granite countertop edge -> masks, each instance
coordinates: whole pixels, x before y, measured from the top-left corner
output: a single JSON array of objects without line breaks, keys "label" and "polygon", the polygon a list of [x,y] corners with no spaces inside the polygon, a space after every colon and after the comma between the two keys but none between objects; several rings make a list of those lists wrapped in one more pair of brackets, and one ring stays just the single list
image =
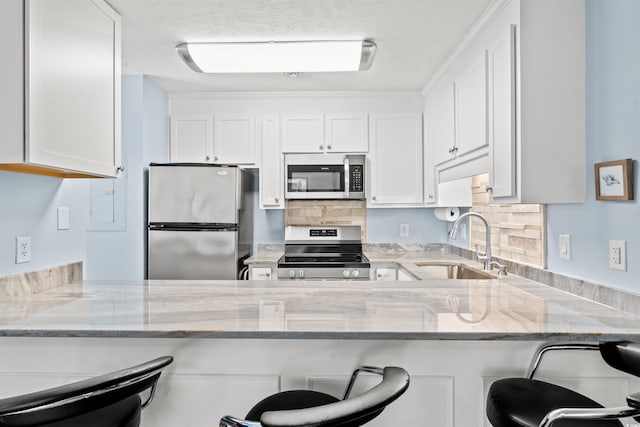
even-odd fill
[{"label": "granite countertop edge", "polygon": [[181,339],[187,338],[214,339],[285,339],[308,340],[387,340],[410,341],[414,340],[431,341],[551,341],[574,342],[593,342],[603,340],[636,340],[640,339],[640,334],[618,333],[595,333],[526,332],[516,333],[494,332],[374,332],[312,331],[208,331],[186,330],[159,331],[147,330],[92,330],[72,329],[64,330],[28,329],[22,330],[0,329],[0,337],[5,338],[35,337],[44,338],[144,338]]}]

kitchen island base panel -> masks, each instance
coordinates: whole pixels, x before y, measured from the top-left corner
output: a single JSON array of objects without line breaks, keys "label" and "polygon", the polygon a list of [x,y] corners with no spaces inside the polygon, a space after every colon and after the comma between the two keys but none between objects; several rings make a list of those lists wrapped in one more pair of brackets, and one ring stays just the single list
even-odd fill
[{"label": "kitchen island base panel", "polygon": [[[525,375],[531,356],[541,341],[457,341],[253,339],[85,338],[1,337],[0,342],[0,397],[7,397],[88,377],[164,354],[175,356],[175,362],[166,369],[159,381],[153,405],[146,409],[142,422],[143,427],[205,426],[216,425],[220,417],[227,414],[242,416],[256,401],[276,392],[298,388],[316,390],[340,396],[352,370],[359,365],[401,366],[409,372],[411,379],[408,391],[369,425],[376,427],[398,425],[448,427],[489,426],[484,414],[486,392],[491,382],[499,378]],[[596,353],[577,354],[549,355],[537,377],[571,387],[608,406],[618,406],[629,393],[640,390],[640,381],[604,365]],[[360,386],[369,387],[377,378],[371,375]]]}]

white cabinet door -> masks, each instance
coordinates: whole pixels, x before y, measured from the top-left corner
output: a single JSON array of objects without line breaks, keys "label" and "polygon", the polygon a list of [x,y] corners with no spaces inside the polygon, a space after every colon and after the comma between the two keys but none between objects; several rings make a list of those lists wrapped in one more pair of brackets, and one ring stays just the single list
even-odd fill
[{"label": "white cabinet door", "polygon": [[452,82],[444,91],[435,96],[434,101],[425,109],[425,127],[427,132],[425,136],[425,144],[429,145],[432,153],[432,162],[435,166],[453,158],[454,154],[455,138],[455,119],[454,86]]},{"label": "white cabinet door", "polygon": [[354,115],[333,114],[325,116],[325,144],[326,152],[353,153],[366,153],[368,150],[368,126],[366,114]]},{"label": "white cabinet door", "polygon": [[280,148],[280,124],[278,116],[264,116],[262,120],[262,142],[261,149],[260,182],[259,188],[261,208],[284,208],[284,202],[283,159]]},{"label": "white cabinet door", "polygon": [[368,207],[409,206],[420,206],[423,200],[422,195],[422,119],[421,114],[397,114],[393,115],[370,115],[370,172],[368,202]]},{"label": "white cabinet door", "polygon": [[397,272],[396,268],[388,267],[378,267],[380,268],[376,268],[375,279],[375,280],[382,281],[396,281],[397,279]]},{"label": "white cabinet door", "polygon": [[274,269],[271,267],[257,267],[249,266],[249,279],[251,280],[268,281],[277,279],[273,273]]},{"label": "white cabinet door", "polygon": [[313,153],[321,153],[325,151],[324,134],[324,119],[322,115],[286,115],[282,117],[282,151],[286,153],[290,152]]},{"label": "white cabinet door", "polygon": [[255,124],[253,115],[214,115],[214,162],[224,164],[255,164]]},{"label": "white cabinet door", "polygon": [[491,154],[492,158],[490,178],[491,194],[494,199],[516,196],[516,138],[515,125],[516,121],[515,110],[515,80],[516,76],[515,61],[515,25],[510,25],[503,36],[489,52],[490,68],[490,132]]},{"label": "white cabinet door", "polygon": [[47,0],[30,0],[25,3],[25,31],[27,35],[25,43],[26,66],[25,75],[25,124],[26,134],[25,161],[32,164],[105,176],[116,176],[121,159],[120,106],[120,17],[103,1],[73,0],[58,2]]},{"label": "white cabinet door", "polygon": [[463,75],[455,81],[456,129],[456,144],[455,155],[460,156],[480,148],[484,147],[488,144],[487,133],[487,115],[486,52],[483,51],[480,59],[475,61]]},{"label": "white cabinet door", "polygon": [[188,116],[171,116],[171,138],[170,151],[171,162],[202,162],[213,161],[213,117],[206,115],[192,115]]}]

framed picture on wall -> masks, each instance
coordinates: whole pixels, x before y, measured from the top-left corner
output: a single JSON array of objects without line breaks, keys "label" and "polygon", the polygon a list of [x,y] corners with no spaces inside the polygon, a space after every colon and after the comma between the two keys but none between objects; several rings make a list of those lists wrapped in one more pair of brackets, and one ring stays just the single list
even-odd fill
[{"label": "framed picture on wall", "polygon": [[633,164],[632,159],[623,159],[619,160],[599,163],[595,164],[595,176],[596,200],[634,200],[633,189]]}]

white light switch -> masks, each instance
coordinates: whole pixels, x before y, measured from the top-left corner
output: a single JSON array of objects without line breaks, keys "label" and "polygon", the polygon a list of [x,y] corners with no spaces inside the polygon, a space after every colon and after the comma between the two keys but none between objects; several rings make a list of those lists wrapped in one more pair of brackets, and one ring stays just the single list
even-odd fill
[{"label": "white light switch", "polygon": [[609,268],[616,269],[626,271],[626,241],[620,240],[610,240],[609,245]]},{"label": "white light switch", "polygon": [[561,259],[571,260],[571,236],[569,235],[559,235],[559,255]]},{"label": "white light switch", "polygon": [[57,226],[58,230],[66,230],[70,228],[70,221],[69,208],[67,207],[58,207],[57,212]]}]

